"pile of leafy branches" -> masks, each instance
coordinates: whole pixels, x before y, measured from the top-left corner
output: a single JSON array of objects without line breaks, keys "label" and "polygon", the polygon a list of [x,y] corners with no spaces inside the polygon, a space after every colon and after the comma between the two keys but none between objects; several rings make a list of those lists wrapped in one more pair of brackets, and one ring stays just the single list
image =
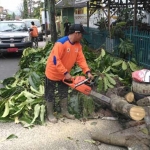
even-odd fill
[{"label": "pile of leafy branches", "polygon": [[1,88],[0,91],[0,121],[2,122],[15,121],[15,123],[21,123],[26,127],[32,126],[34,124],[44,124],[45,112],[45,106],[43,98],[44,92],[44,76],[46,60],[53,45],[49,42],[44,49],[39,49],[35,50],[35,49],[28,48],[23,51],[23,54],[21,59],[19,63],[20,68],[13,77],[5,79],[2,83],[3,84],[5,88]]},{"label": "pile of leafy branches", "polygon": [[[46,111],[45,107],[44,94],[44,79],[45,65],[48,57],[53,45],[49,42],[44,49],[37,49],[37,50],[29,48],[24,50],[22,57],[19,64],[20,68],[13,77],[5,79],[2,83],[5,87],[0,89],[0,121],[2,122],[15,121],[15,123],[20,123],[24,125],[24,127],[29,127],[35,124],[44,124]],[[87,48],[89,47],[84,46],[83,51],[93,74],[95,77],[95,84],[97,92],[106,92],[109,88],[113,88],[116,84],[116,77],[124,84],[129,85],[131,84],[131,72],[137,70],[137,65],[130,61],[126,61],[119,58],[116,58],[108,54],[102,49],[99,51],[92,51]],[[86,110],[83,112],[91,113],[94,109],[92,100],[86,102],[87,97],[85,95],[84,99],[86,103],[84,102]],[[72,69],[71,74],[74,76],[78,75],[82,75],[82,71],[77,65]],[[91,112],[87,112],[88,109]]]}]

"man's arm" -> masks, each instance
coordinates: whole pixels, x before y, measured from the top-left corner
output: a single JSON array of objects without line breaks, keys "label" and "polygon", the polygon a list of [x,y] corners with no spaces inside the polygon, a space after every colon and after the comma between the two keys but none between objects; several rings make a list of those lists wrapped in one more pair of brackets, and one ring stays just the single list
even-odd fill
[{"label": "man's arm", "polygon": [[90,69],[87,64],[85,57],[82,51],[82,49],[80,49],[78,53],[77,62],[76,60],[77,63],[83,71],[85,75],[86,74],[87,75],[89,79],[93,79],[93,75],[91,73]]}]

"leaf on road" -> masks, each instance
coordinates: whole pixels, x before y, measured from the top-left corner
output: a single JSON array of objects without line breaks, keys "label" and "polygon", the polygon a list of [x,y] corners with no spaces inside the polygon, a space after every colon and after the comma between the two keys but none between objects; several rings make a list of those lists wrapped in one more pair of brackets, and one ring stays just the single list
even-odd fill
[{"label": "leaf on road", "polygon": [[92,144],[93,144],[97,143],[93,140],[85,140],[83,141],[88,142]]},{"label": "leaf on road", "polygon": [[16,138],[18,138],[16,135],[13,134],[9,135],[6,139],[6,140]]},{"label": "leaf on road", "polygon": [[96,125],[98,123],[96,122],[92,122],[91,125]]},{"label": "leaf on road", "polygon": [[74,139],[70,137],[66,137],[70,140],[72,140]]}]

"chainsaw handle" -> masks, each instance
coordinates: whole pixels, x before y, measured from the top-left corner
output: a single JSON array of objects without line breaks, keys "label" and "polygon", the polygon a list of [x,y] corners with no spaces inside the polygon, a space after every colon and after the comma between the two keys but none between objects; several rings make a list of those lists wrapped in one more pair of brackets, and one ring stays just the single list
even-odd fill
[{"label": "chainsaw handle", "polygon": [[70,84],[74,82],[71,80],[64,79],[63,81]]},{"label": "chainsaw handle", "polygon": [[71,78],[71,80],[68,80],[64,78],[62,81],[64,82],[62,83],[64,83],[73,88],[74,88],[74,78]]}]

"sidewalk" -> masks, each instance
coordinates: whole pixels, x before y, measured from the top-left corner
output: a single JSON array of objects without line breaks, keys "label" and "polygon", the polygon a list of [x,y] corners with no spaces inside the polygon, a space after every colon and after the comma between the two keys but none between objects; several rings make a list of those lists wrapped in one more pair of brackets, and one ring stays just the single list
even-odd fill
[{"label": "sidewalk", "polygon": [[[3,150],[126,150],[127,148],[118,147],[104,144],[101,143],[101,144],[97,146],[93,144],[92,145],[92,140],[90,136],[90,130],[93,128],[97,128],[104,131],[104,135],[107,132],[111,133],[116,132],[115,134],[118,134],[117,131],[122,130],[120,126],[117,121],[112,121],[97,119],[91,120],[84,123],[79,121],[80,120],[75,120],[61,119],[57,124],[53,124],[48,122],[47,121],[45,126],[36,126],[30,129],[25,128],[19,124],[11,123],[0,123],[0,149]],[[129,130],[125,130],[121,132],[122,136],[131,134],[132,133],[138,133],[137,129],[135,128],[130,128]],[[13,134],[19,138],[15,138],[7,140],[6,139],[9,135]],[[146,134],[141,135],[144,137],[145,135]]]}]

